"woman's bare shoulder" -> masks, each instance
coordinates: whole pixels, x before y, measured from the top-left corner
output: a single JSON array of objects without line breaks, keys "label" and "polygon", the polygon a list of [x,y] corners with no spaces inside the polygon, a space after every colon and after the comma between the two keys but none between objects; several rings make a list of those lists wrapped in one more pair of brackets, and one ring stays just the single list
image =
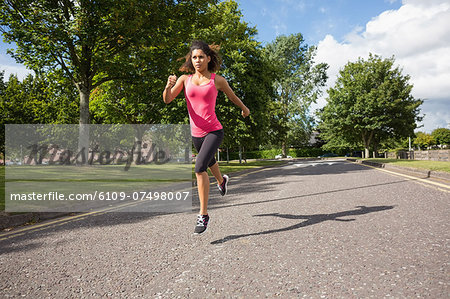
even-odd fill
[{"label": "woman's bare shoulder", "polygon": [[188,78],[189,78],[189,75],[185,74],[181,75],[178,79],[178,82],[185,84],[186,83]]},{"label": "woman's bare shoulder", "polygon": [[227,86],[228,84],[228,83],[224,77],[220,75],[216,75],[215,78],[215,83],[218,88],[219,89],[220,89]]},{"label": "woman's bare shoulder", "polygon": [[222,76],[218,74],[215,75],[215,80],[224,81],[226,82],[226,79]]}]

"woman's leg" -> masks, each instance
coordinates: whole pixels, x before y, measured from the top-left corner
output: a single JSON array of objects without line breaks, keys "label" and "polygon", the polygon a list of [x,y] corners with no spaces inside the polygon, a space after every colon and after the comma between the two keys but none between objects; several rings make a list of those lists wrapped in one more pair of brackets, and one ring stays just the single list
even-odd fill
[{"label": "woman's leg", "polygon": [[210,169],[217,181],[217,186],[219,190],[221,195],[223,196],[227,194],[227,186],[229,181],[229,177],[226,175],[222,175],[218,163],[216,162],[215,164],[209,167]]},{"label": "woman's leg", "polygon": [[[193,138],[194,145],[197,149],[198,153],[196,160],[195,171],[196,173],[198,190],[200,205],[200,215],[207,215],[207,206],[209,198],[209,177],[206,171],[208,167],[213,167],[214,171],[213,173],[215,177],[217,175],[218,167],[216,160],[214,158],[215,153],[219,147],[223,139],[223,130],[209,133],[209,134],[202,138]],[[216,168],[213,166],[216,165]]]},{"label": "woman's leg", "polygon": [[218,184],[222,184],[223,180],[223,177],[219,168],[219,165],[217,161],[215,164],[209,167],[209,168],[211,171],[211,172],[216,179]]},{"label": "woman's leg", "polygon": [[209,177],[207,173],[208,172],[199,172],[201,173],[196,173],[199,198],[200,204],[200,215],[207,215],[207,208],[209,197]]}]

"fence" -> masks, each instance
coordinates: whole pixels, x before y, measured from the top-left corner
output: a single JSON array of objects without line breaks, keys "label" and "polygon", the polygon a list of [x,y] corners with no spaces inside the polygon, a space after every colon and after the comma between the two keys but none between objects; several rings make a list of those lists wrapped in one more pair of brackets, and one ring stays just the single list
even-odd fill
[{"label": "fence", "polygon": [[385,154],[385,158],[403,159],[420,160],[444,161],[449,162],[450,160],[450,150],[428,150],[424,151],[408,151],[390,152],[386,152]]}]

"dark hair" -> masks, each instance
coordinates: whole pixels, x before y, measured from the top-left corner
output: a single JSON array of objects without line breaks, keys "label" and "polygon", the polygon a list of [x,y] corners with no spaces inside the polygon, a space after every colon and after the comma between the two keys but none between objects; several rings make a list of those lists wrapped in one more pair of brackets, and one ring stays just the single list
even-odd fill
[{"label": "dark hair", "polygon": [[221,58],[217,52],[221,47],[217,45],[209,45],[203,41],[199,40],[194,40],[192,43],[189,51],[184,58],[180,58],[180,60],[185,59],[184,63],[179,70],[185,72],[190,72],[192,73],[196,71],[192,63],[192,54],[193,50],[199,49],[203,51],[205,54],[211,58],[210,62],[208,64],[208,69],[210,72],[214,72],[220,69],[221,62]]}]

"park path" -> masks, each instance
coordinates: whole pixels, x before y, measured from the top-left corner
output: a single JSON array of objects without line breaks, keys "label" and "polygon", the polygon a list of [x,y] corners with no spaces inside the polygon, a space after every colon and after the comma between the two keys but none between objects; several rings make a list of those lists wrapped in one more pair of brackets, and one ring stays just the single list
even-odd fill
[{"label": "park path", "polygon": [[416,180],[386,173],[369,167],[344,161],[295,161],[287,165],[270,168],[231,178],[228,195],[222,198],[213,187],[209,211],[211,218],[210,226],[204,235],[194,236],[196,202],[192,213],[160,214],[132,213],[100,213],[45,222],[41,225],[0,234],[0,298],[59,298],[232,298],[282,297],[295,298],[380,298],[384,297],[405,298],[421,297],[448,298],[449,291],[450,188],[427,184],[425,180]]}]

